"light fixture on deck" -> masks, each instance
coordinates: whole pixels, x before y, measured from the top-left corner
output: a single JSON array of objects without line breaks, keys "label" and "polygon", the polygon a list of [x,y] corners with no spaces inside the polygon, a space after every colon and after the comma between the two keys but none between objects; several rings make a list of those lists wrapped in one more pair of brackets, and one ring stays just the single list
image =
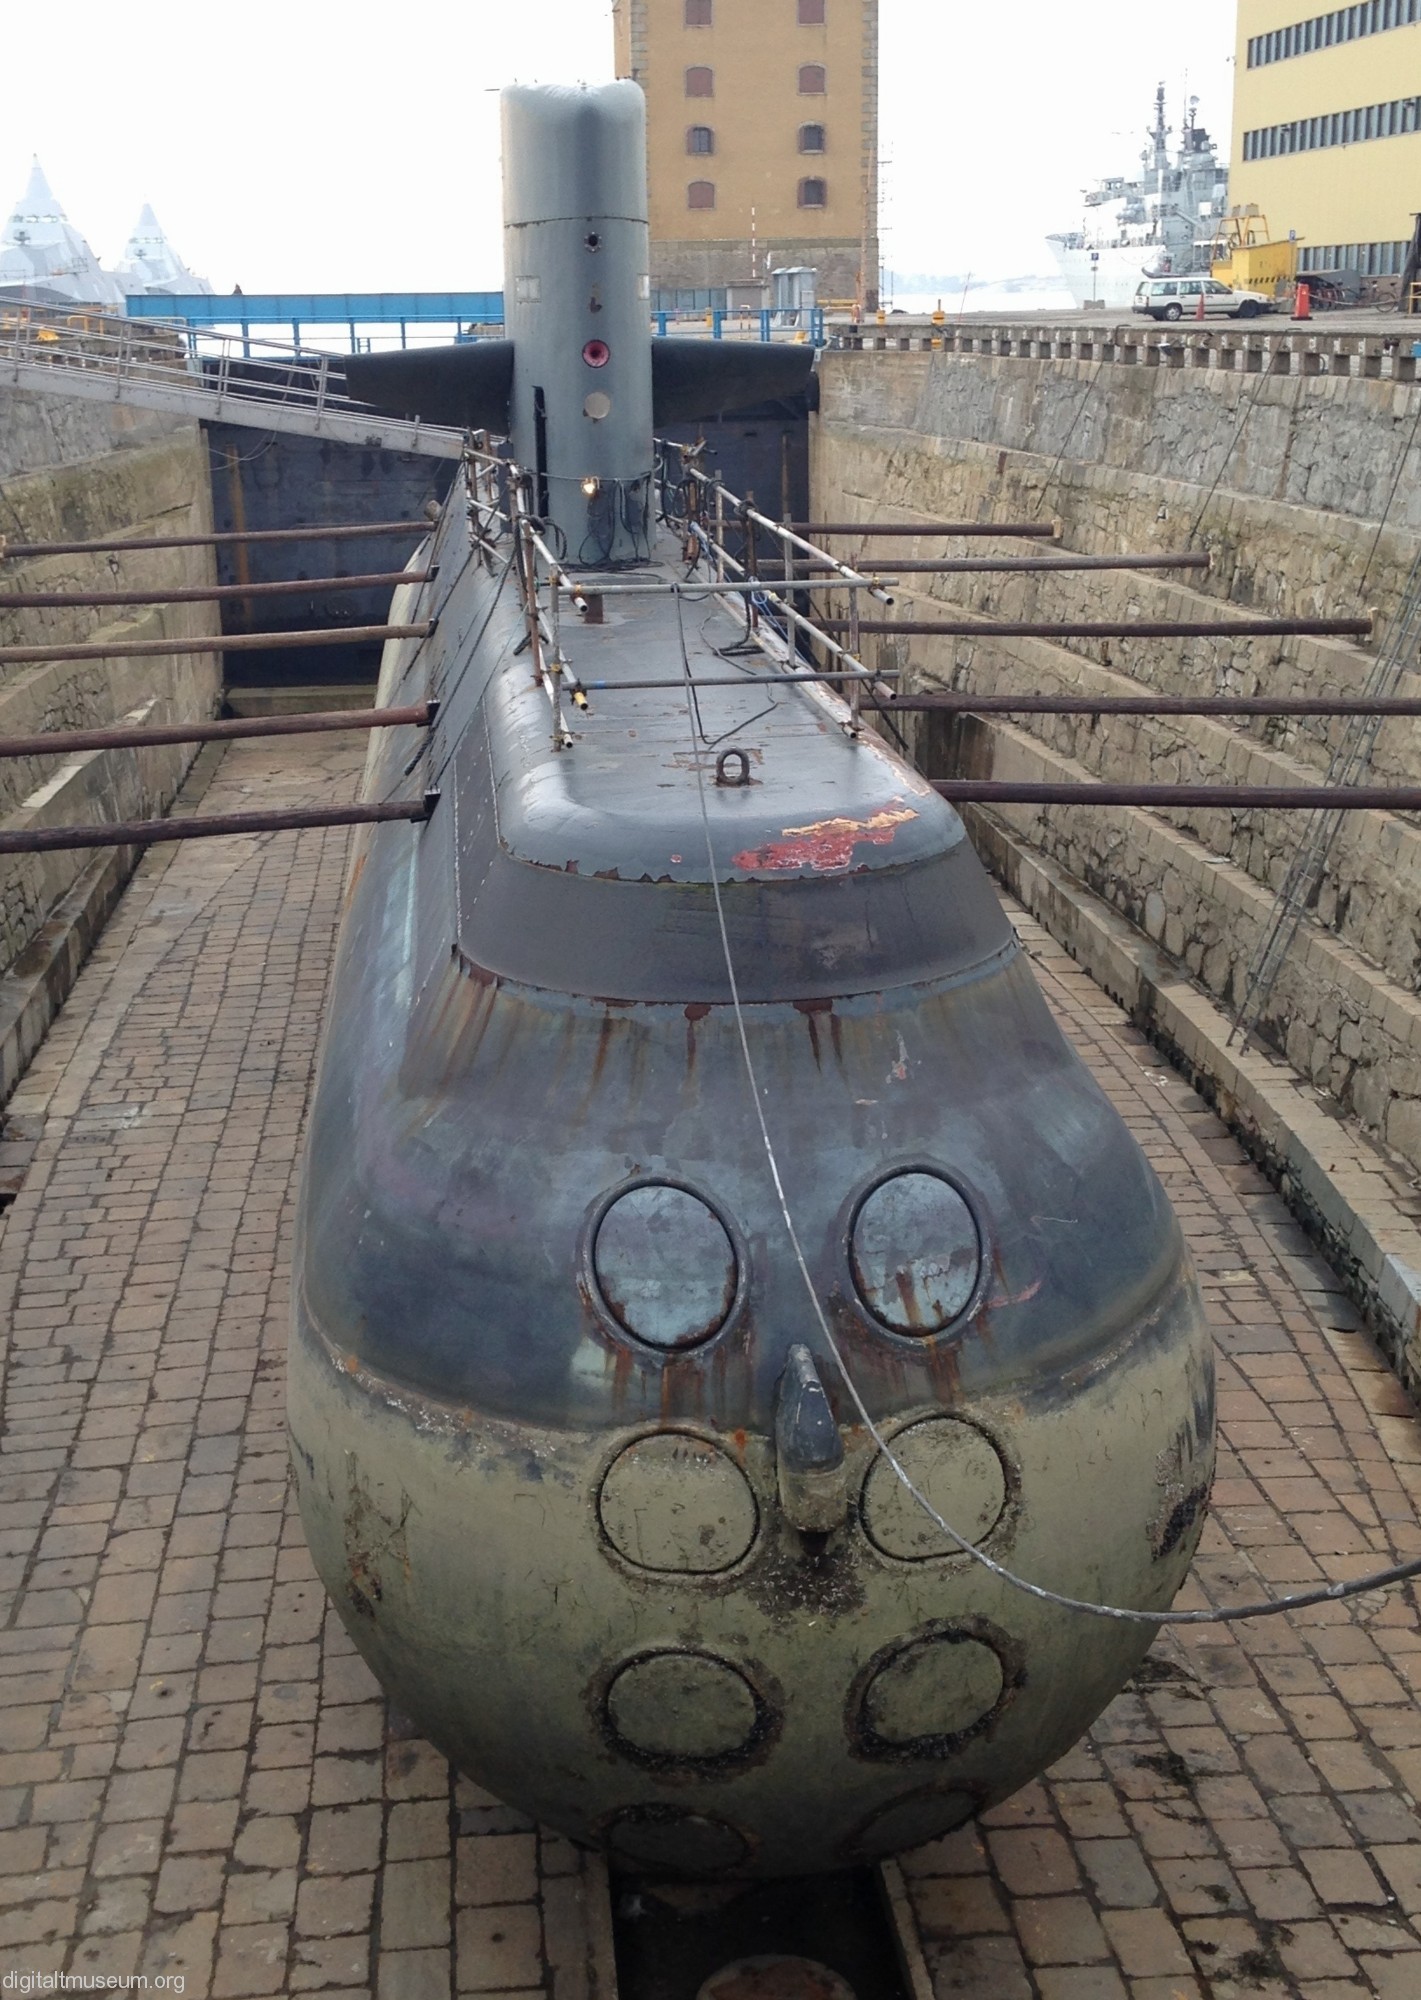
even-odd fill
[{"label": "light fixture on deck", "polygon": [[589,475],[582,480],[581,484],[583,493],[589,498],[595,498],[601,490],[601,481],[595,476]]}]

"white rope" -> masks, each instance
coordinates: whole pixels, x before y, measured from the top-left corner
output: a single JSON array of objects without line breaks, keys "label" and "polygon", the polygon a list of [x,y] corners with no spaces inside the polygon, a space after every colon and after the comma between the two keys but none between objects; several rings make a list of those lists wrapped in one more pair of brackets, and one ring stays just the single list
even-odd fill
[{"label": "white rope", "polygon": [[1237,1622],[1346,1599],[1421,1575],[1421,1558],[1365,1577],[1285,1598],[1220,1610],[1155,1612],[1102,1604],[1060,1593],[1019,1576],[992,1558],[947,1521],[914,1482],[870,1414],[832,1330],[809,1269],[787,1197],[753,1061],[728,932],[703,770],[696,749],[691,665],[686,640],[680,588],[675,593],[693,757],[711,886],[743,1063],[773,1189],[792,1253],[824,1342],[862,1424],[905,1491],[944,1535],[985,1571],[1012,1588],[1048,1605],[1107,1620],[1157,1627]]}]

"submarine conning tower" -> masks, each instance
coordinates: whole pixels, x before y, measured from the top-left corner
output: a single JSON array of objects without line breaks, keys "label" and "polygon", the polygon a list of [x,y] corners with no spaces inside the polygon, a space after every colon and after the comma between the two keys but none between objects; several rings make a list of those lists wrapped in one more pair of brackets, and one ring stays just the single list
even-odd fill
[{"label": "submarine conning tower", "polygon": [[409,351],[351,356],[344,366],[349,394],[384,412],[509,438],[512,460],[529,477],[528,512],[550,528],[560,561],[584,570],[647,562],[652,556],[652,492],[656,428],[705,421],[788,397],[804,410],[818,407],[812,348],[651,334],[645,99],[639,84],[623,81],[603,86],[511,86],[502,93],[505,248],[505,337]]},{"label": "submarine conning tower", "polygon": [[566,541],[565,559],[590,568],[648,558],[654,459],[645,99],[634,82],[596,87],[510,87],[502,93],[505,238],[505,319],[514,354],[510,418],[514,458],[534,474],[536,511]]}]

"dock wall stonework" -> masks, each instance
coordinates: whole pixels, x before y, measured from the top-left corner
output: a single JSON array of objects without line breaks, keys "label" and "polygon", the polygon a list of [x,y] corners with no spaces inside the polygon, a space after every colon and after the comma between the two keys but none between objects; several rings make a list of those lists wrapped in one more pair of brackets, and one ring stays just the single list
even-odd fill
[{"label": "dock wall stonework", "polygon": [[[197,424],[111,406],[0,391],[0,534],[11,544],[211,531],[211,500],[207,450]],[[219,612],[215,604],[178,604],[120,613],[99,608],[0,611],[0,647],[214,636],[214,652],[35,664],[0,662],[0,736],[28,735],[50,730],[211,717],[220,702]],[[0,856],[0,1108],[64,997],[137,858],[131,850]],[[168,747],[0,761],[0,830],[147,817],[167,812],[193,760],[193,749]],[[213,550],[200,548],[28,559],[0,557],[0,589],[7,593],[157,588],[215,582]]]},{"label": "dock wall stonework", "polygon": [[[837,351],[826,354],[812,461],[816,518],[1060,520],[1062,548],[1085,553],[1209,551],[1214,567],[1189,579],[1128,572],[903,577],[894,615],[1113,620],[1228,615],[1223,607],[1287,616],[1349,616],[1375,609],[1383,638],[1421,547],[1421,388],[1403,376],[1329,367],[1292,372],[1292,348],[1275,339],[1257,370],[1222,365],[1217,343],[1199,366],[1129,364],[1037,339],[1043,352]],[[1319,891],[1261,1016],[1259,1040],[1413,1170],[1421,1166],[1421,825],[1413,818],[1371,811],[1345,817]],[[1075,807],[971,809],[974,835],[991,862],[1030,902],[1034,857],[1123,918],[1225,1011],[1241,998],[1248,965],[1305,826],[1304,814],[1248,810],[1167,811]],[[1343,724],[1325,721],[920,716],[902,722],[930,776],[1279,784],[1320,779]],[[865,642],[909,687],[1103,694],[1362,694],[1378,647],[1315,639],[1082,641],[911,637]],[[1375,783],[1421,784],[1421,731],[1413,720],[1385,723],[1371,765]],[[942,543],[898,543],[877,553],[942,553]],[[1403,674],[1396,692],[1421,697],[1421,675]]]}]

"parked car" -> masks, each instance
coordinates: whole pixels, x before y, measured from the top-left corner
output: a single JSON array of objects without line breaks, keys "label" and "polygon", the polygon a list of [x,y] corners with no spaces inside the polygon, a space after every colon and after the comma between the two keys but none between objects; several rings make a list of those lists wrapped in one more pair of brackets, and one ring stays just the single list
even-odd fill
[{"label": "parked car", "polygon": [[1146,279],[1137,287],[1132,310],[1159,320],[1177,321],[1185,317],[1197,317],[1199,301],[1202,292],[1205,315],[1247,318],[1274,311],[1274,302],[1263,294],[1236,290],[1213,278],[1195,276],[1180,278]]}]

